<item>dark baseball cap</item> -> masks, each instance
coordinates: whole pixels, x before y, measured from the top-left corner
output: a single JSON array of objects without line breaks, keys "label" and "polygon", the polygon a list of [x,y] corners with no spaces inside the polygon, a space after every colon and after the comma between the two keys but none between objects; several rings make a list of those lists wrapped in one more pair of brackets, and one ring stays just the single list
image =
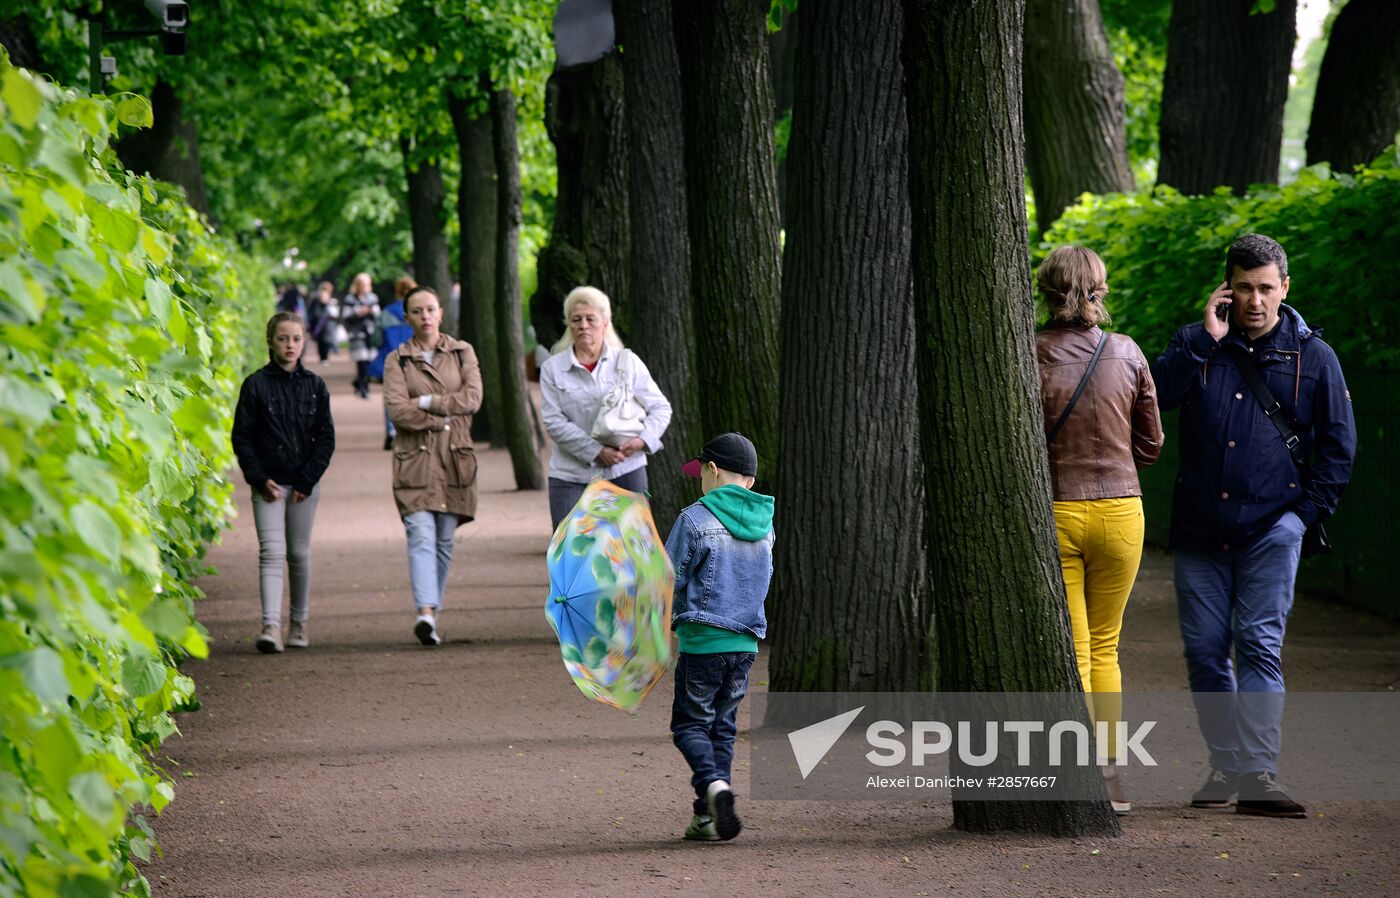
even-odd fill
[{"label": "dark baseball cap", "polygon": [[753,443],[746,437],[738,433],[730,432],[715,437],[704,445],[697,456],[686,462],[682,467],[682,474],[699,479],[704,464],[712,462],[720,469],[744,476],[754,477],[757,473],[757,454]]}]

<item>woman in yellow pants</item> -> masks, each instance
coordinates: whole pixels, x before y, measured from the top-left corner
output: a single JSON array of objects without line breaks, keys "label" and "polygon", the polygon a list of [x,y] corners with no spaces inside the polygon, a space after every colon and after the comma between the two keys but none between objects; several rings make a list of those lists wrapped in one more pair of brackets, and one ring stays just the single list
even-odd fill
[{"label": "woman in yellow pants", "polygon": [[[1104,263],[1091,249],[1069,245],[1050,252],[1037,271],[1037,285],[1049,308],[1049,320],[1037,336],[1037,352],[1060,551],[1079,673],[1094,721],[1108,721],[1111,735],[1121,714],[1122,681],[1117,646],[1124,612],[1140,563],[1145,525],[1137,469],[1155,462],[1163,440],[1153,381],[1145,357],[1131,338],[1099,329],[1111,320],[1102,302],[1108,288]],[[1102,768],[1114,810],[1123,815],[1131,809],[1113,762]],[[1119,760],[1120,747],[1110,737],[1107,754],[1111,761]]]}]

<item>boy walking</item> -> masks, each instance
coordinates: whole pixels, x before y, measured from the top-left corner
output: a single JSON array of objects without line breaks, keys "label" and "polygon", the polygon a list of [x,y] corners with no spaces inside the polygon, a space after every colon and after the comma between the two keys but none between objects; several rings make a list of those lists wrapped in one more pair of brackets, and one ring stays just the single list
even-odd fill
[{"label": "boy walking", "polygon": [[665,545],[676,572],[672,627],[680,640],[671,726],[673,740],[692,769],[693,817],[684,833],[685,839],[706,841],[731,840],[742,830],[730,781],[738,708],[747,692],[749,671],[756,657],[758,642],[766,633],[764,602],[772,575],[773,498],[751,491],[757,471],[757,454],[752,442],[738,433],[725,433],[711,440],[682,469],[686,475],[701,478],[703,497],[680,512]]}]

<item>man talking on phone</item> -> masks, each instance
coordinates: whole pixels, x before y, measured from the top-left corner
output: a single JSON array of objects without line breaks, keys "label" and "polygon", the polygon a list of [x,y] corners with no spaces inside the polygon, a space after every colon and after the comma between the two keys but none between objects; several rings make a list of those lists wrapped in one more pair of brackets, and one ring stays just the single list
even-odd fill
[{"label": "man talking on phone", "polygon": [[1179,407],[1179,469],[1174,491],[1170,542],[1184,651],[1200,729],[1209,750],[1211,773],[1190,804],[1199,808],[1227,808],[1234,801],[1237,813],[1272,817],[1306,817],[1306,810],[1276,781],[1285,688],[1281,657],[1286,621],[1293,603],[1296,570],[1306,541],[1311,552],[1327,550],[1321,525],[1334,511],[1351,473],[1356,437],[1350,398],[1336,354],[1285,300],[1290,288],[1286,253],[1273,239],[1252,233],[1233,242],[1226,255],[1225,280],[1208,296],[1201,321],[1181,327],[1151,368],[1162,412]]}]

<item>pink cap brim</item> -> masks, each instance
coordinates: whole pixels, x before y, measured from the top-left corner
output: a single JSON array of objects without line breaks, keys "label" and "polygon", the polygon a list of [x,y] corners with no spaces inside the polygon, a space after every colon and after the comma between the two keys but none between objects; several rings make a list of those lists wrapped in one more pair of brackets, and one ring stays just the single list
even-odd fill
[{"label": "pink cap brim", "polygon": [[700,478],[702,470],[701,462],[697,456],[683,464],[681,468],[683,475],[694,478]]}]

